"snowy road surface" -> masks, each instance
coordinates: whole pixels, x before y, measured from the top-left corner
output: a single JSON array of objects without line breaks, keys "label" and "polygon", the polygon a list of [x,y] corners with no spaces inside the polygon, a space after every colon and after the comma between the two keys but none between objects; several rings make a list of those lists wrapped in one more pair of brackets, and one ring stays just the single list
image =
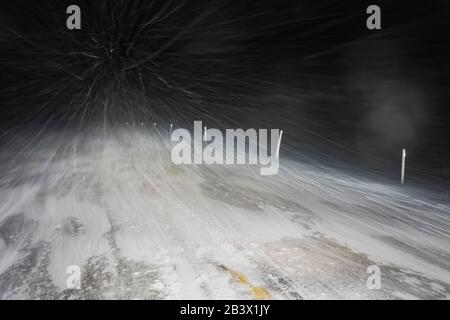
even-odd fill
[{"label": "snowy road surface", "polygon": [[[329,170],[320,169],[283,159],[277,176],[259,176],[259,167],[227,166],[174,166],[170,161],[170,151],[155,136],[143,131],[123,130],[104,138],[94,135],[67,139],[56,134],[17,142],[21,147],[10,146],[3,151],[0,181],[0,299],[65,299],[235,299],[369,299],[427,298],[448,299],[450,295],[450,213],[448,202],[433,200],[424,193],[396,185],[385,185]],[[381,288],[373,291],[367,288],[367,267],[378,265],[381,272]],[[81,267],[81,289],[68,289],[66,284],[70,264]]]}]

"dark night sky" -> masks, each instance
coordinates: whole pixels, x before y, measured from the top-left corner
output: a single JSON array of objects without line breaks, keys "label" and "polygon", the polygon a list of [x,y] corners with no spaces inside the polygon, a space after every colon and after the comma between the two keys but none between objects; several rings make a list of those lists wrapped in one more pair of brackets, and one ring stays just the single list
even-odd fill
[{"label": "dark night sky", "polygon": [[[450,92],[449,39],[450,5],[445,1],[284,1],[33,1],[16,0],[2,6],[0,13],[0,128],[39,126],[51,119],[55,126],[75,127],[102,124],[107,110],[107,121],[118,125],[126,119],[171,121],[181,125],[200,118],[212,126],[280,128],[286,131],[285,141],[293,155],[303,153],[322,160],[343,161],[362,168],[397,170],[401,147],[408,147],[412,165],[425,176],[450,176],[448,164],[450,157],[448,137]],[[82,9],[82,31],[68,31],[65,26],[67,4],[78,4]],[[378,4],[382,10],[382,30],[370,31],[365,28],[366,9],[369,4]],[[144,22],[156,16],[151,25],[144,27]]]}]

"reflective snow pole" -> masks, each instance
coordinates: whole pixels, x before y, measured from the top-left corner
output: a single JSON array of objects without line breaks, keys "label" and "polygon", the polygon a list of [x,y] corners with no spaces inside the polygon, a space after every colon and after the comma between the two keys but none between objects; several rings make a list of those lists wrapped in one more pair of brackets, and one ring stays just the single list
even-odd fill
[{"label": "reflective snow pole", "polygon": [[281,141],[283,132],[283,130],[280,130],[280,133],[278,141],[276,154],[276,158],[279,158],[279,154]]},{"label": "reflective snow pole", "polygon": [[401,174],[401,184],[403,184],[404,183],[405,169],[406,150],[407,149],[403,149],[402,152],[402,157]]}]

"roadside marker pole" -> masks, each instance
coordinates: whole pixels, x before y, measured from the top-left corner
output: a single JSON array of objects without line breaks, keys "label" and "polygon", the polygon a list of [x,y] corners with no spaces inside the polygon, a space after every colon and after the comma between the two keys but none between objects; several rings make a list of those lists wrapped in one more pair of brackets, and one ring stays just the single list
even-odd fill
[{"label": "roadside marker pole", "polygon": [[279,154],[281,141],[283,132],[283,130],[280,130],[280,134],[278,142],[276,154],[276,158],[279,158]]},{"label": "roadside marker pole", "polygon": [[402,152],[402,157],[401,174],[401,184],[404,184],[405,172],[405,165],[406,153],[406,149],[403,149]]}]

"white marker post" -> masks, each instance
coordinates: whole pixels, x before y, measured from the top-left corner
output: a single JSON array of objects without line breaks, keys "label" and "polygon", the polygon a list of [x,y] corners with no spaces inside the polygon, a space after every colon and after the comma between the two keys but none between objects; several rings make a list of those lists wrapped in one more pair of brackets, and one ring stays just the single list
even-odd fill
[{"label": "white marker post", "polygon": [[173,125],[174,124],[170,124],[170,137],[172,135]]},{"label": "white marker post", "polygon": [[406,149],[403,149],[402,152],[402,157],[401,174],[401,184],[404,184],[405,170],[405,165],[406,153]]},{"label": "white marker post", "polygon": [[207,139],[207,128],[205,125],[204,129],[204,133],[203,140],[206,141]]},{"label": "white marker post", "polygon": [[283,132],[284,131],[280,130],[280,134],[278,142],[276,154],[276,158],[279,158],[279,154],[281,141]]}]

